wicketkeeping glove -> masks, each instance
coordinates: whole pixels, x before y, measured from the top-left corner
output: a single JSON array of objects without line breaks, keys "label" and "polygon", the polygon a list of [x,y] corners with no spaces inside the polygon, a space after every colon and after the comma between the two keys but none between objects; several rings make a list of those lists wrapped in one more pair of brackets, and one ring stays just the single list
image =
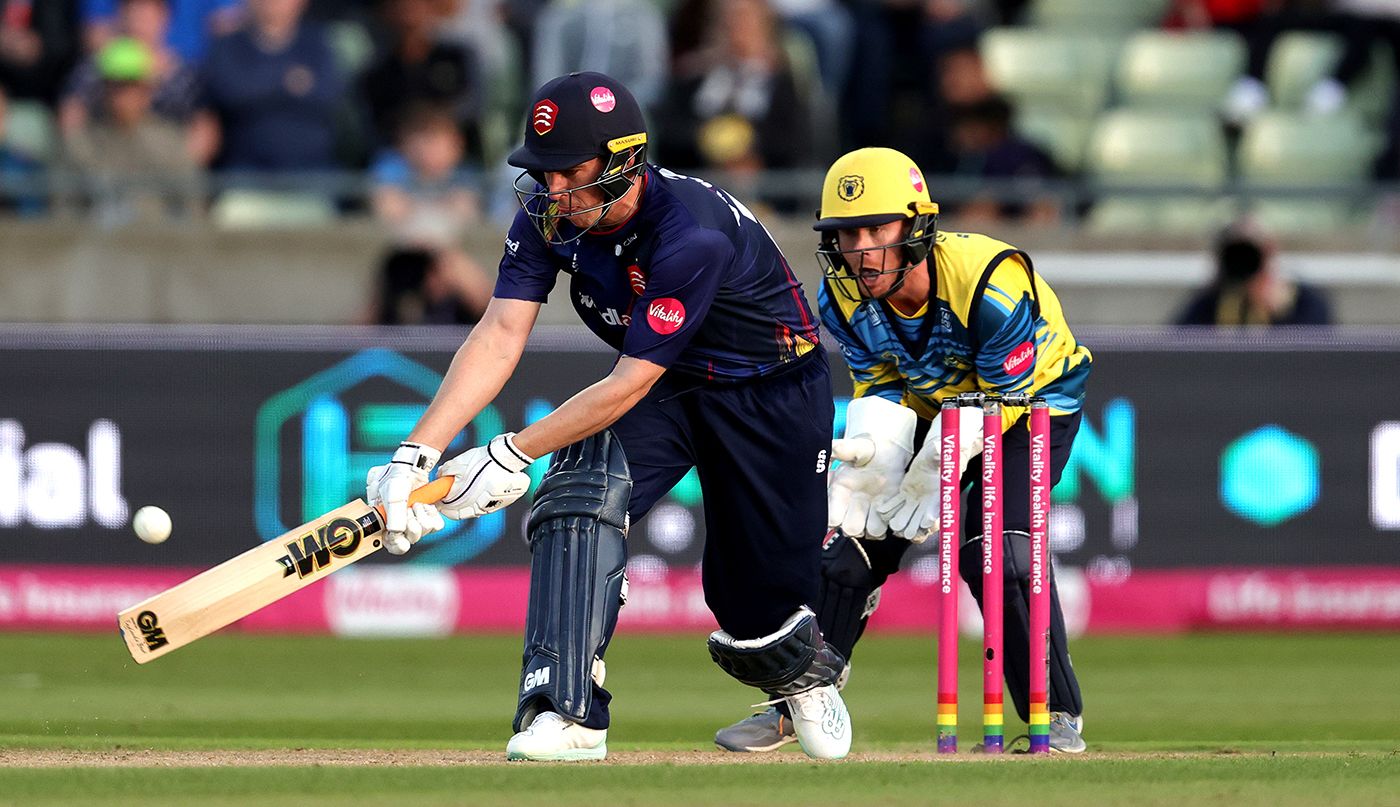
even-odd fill
[{"label": "wicketkeeping glove", "polygon": [[917,417],[912,410],[882,398],[871,396],[855,399],[848,405],[845,438],[832,441],[832,457],[842,463],[831,471],[828,481],[828,528],[838,528],[850,538],[884,539],[887,521],[873,508],[874,500],[890,493],[898,483],[913,452],[913,440]]},{"label": "wicketkeeping glove", "polygon": [[444,515],[454,519],[475,518],[503,508],[520,498],[528,489],[530,480],[524,469],[536,459],[518,450],[513,441],[514,432],[495,436],[487,445],[474,448],[443,464],[440,474],[455,476],[454,483],[449,493],[436,505]]},{"label": "wicketkeeping glove", "polygon": [[[894,534],[915,543],[921,543],[938,530],[940,513],[939,487],[942,417],[941,412],[934,420],[921,448],[906,472],[897,492],[876,502],[875,509],[888,523]],[[959,415],[959,479],[972,458],[982,452],[982,418],[979,414]]]}]

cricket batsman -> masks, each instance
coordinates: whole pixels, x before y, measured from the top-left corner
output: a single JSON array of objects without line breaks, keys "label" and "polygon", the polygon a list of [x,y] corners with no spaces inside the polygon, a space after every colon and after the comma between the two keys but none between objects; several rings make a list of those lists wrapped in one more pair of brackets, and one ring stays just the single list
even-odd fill
[{"label": "cricket batsman", "polygon": [[[864,148],[839,157],[826,174],[816,229],[821,236],[817,256],[826,279],[818,297],[823,324],[839,343],[854,382],[854,398],[848,408],[845,437],[872,440],[875,454],[863,463],[845,461],[832,472],[828,492],[828,539],[823,551],[819,625],[828,642],[848,660],[879,600],[879,591],[911,545],[925,541],[939,529],[939,402],[962,392],[1025,393],[1046,398],[1050,408],[1052,483],[1058,482],[1077,432],[1092,356],[1072,335],[1055,293],[1034,270],[1028,254],[985,235],[937,231],[937,209],[920,169],[905,155],[888,148]],[[1021,720],[1028,718],[1030,528],[1029,497],[1029,409],[1003,407],[1005,678]],[[1063,616],[1052,576],[1049,699],[1052,751],[1083,752],[1081,695],[1068,650]],[[793,722],[779,704],[717,732],[716,744],[730,751],[769,751],[793,741]],[[982,417],[961,417],[961,481],[971,503],[981,502]],[[981,541],[979,518],[964,519],[959,571],[981,606],[981,552],[966,543]],[[836,441],[835,458],[850,460],[843,443]]]},{"label": "cricket batsman", "polygon": [[[388,463],[370,471],[367,498],[386,507],[386,548],[397,554],[450,518],[472,518],[503,508],[526,492],[530,463],[554,453],[530,511],[531,580],[518,703],[507,758],[525,760],[603,759],[610,719],[603,658],[626,598],[627,529],[694,466],[698,471],[705,501],[704,594],[720,627],[707,641],[711,658],[727,673],[784,704],[802,748],[813,758],[842,758],[850,747],[849,716],[835,684],[847,665],[817,627],[824,500],[834,411],[828,366],[815,319],[783,254],[748,208],[721,188],[646,163],[647,134],[641,110],[626,87],[604,74],[585,72],[558,77],[541,87],[530,102],[524,143],[508,160],[523,171],[515,183],[521,207],[507,235],[493,300],[458,352],[431,405]],[[442,464],[439,472],[456,477],[450,493],[436,506],[407,505],[409,491],[425,483],[449,441],[495,397],[514,372],[539,311],[562,272],[568,279],[570,300],[585,325],[619,354],[610,373],[519,433],[507,433]]]}]

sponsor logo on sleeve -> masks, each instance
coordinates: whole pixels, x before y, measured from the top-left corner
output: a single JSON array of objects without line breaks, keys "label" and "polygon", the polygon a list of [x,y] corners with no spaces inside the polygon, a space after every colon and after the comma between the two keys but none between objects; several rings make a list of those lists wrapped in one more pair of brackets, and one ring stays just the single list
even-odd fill
[{"label": "sponsor logo on sleeve", "polygon": [[553,130],[558,114],[558,106],[549,99],[543,99],[536,104],[532,114],[532,126],[537,135],[543,136]]},{"label": "sponsor logo on sleeve", "polygon": [[1013,376],[1019,375],[1032,367],[1034,363],[1035,350],[1032,341],[1026,341],[1014,348],[1003,362],[1002,367],[1007,374]]},{"label": "sponsor logo on sleeve", "polygon": [[681,301],[675,298],[665,297],[651,302],[647,310],[647,321],[652,330],[661,335],[667,335],[677,332],[685,323],[685,310]]},{"label": "sponsor logo on sleeve", "polygon": [[616,101],[614,93],[608,88],[604,86],[597,86],[592,89],[590,93],[590,101],[595,109],[603,113],[609,113],[616,107]]}]

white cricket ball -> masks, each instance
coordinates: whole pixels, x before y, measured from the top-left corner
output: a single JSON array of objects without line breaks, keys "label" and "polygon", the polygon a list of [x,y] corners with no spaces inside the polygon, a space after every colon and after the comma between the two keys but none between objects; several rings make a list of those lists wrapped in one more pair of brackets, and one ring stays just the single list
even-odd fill
[{"label": "white cricket ball", "polygon": [[154,506],[145,506],[136,511],[133,517],[132,526],[138,537],[143,541],[149,544],[158,544],[164,542],[170,535],[172,528],[172,522],[170,516],[161,508]]}]

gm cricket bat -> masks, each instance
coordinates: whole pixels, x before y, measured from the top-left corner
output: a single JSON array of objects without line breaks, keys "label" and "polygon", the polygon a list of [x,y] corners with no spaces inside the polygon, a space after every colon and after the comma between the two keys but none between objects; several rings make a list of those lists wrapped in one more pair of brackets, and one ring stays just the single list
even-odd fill
[{"label": "gm cricket bat", "polygon": [[[199,574],[118,614],[119,630],[135,662],[143,664],[216,631],[380,549],[384,515],[381,505],[372,507],[362,499],[358,499]],[[443,476],[411,492],[410,503],[436,503],[449,493],[454,477]]]}]

